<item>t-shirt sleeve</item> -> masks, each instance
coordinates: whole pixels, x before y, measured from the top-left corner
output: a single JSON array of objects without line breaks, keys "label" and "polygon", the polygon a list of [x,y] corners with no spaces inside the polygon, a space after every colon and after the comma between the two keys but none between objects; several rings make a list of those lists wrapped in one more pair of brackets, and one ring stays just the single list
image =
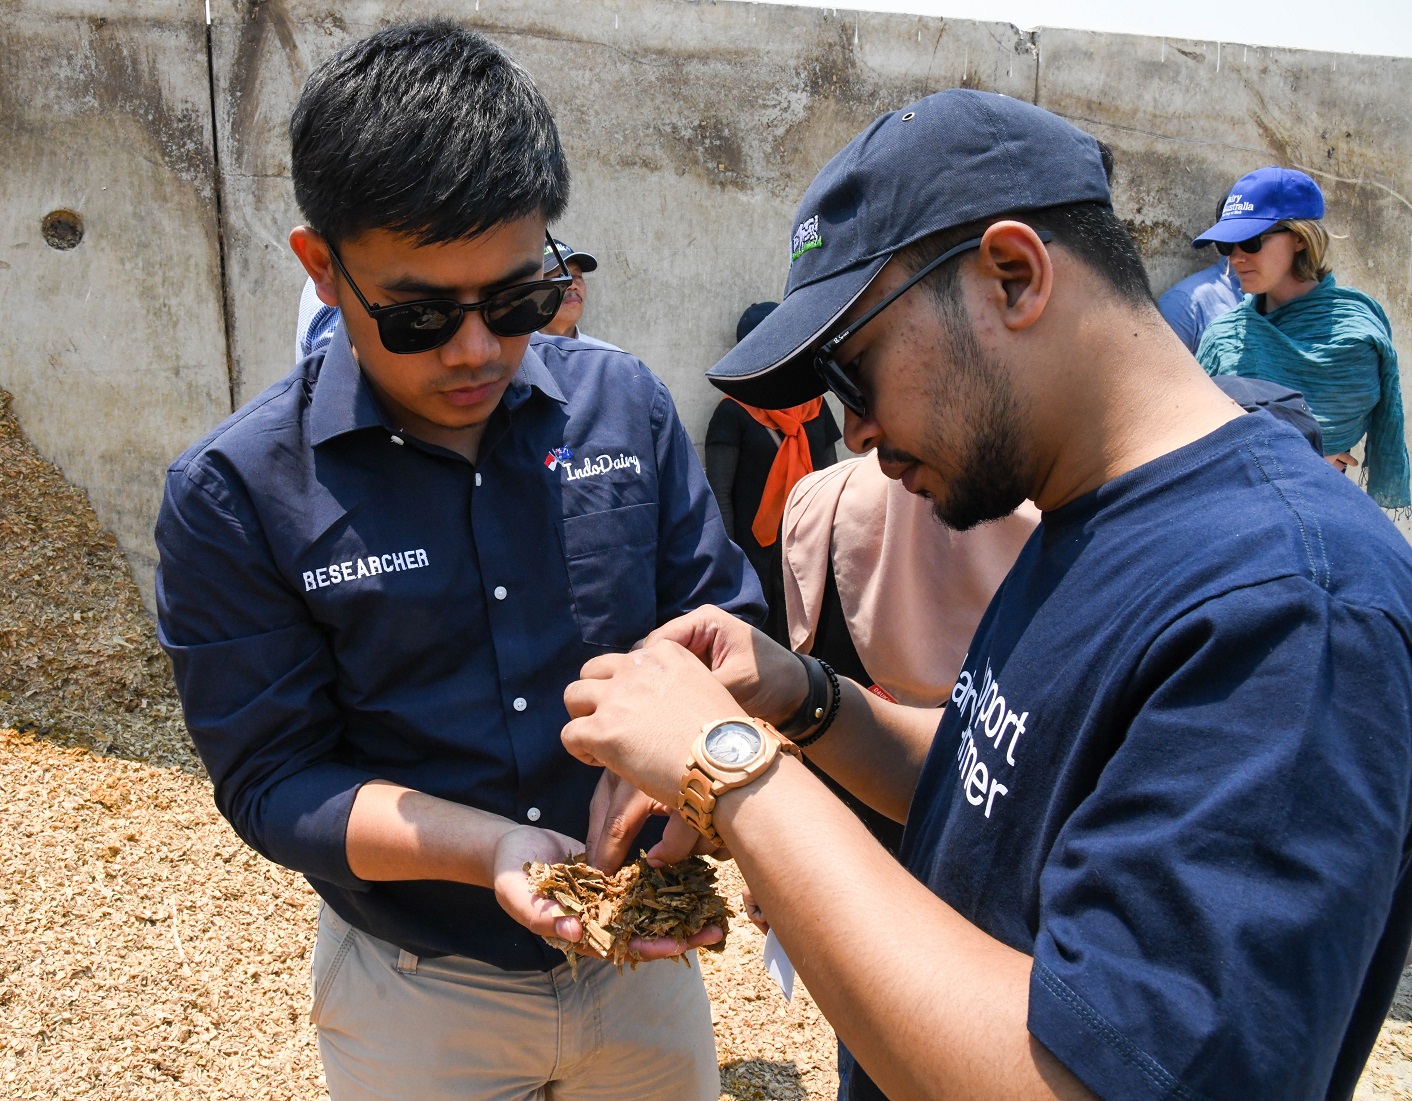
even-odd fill
[{"label": "t-shirt sleeve", "polygon": [[157,577],[158,637],[170,658],[187,726],[211,778],[217,807],[242,839],[267,858],[318,879],[356,890],[369,886],[350,872],[346,855],[346,825],[358,788],[374,775],[336,760],[343,725],[331,694],[337,675],[331,650],[300,599],[283,582],[257,525],[222,478],[186,465],[170,472],[155,534],[160,557]]},{"label": "t-shirt sleeve", "polygon": [[1234,591],[1184,616],[1147,648],[1125,696],[1132,713],[1113,717],[1125,734],[1089,796],[1060,829],[1043,871],[1028,1018],[1030,1032],[1101,1098],[1134,1101],[1180,1098],[1323,1098],[1345,1033],[1357,1013],[1365,974],[1384,934],[1405,864],[1412,765],[1411,661],[1406,637],[1382,611],[1339,603],[1311,582],[1291,577]]}]

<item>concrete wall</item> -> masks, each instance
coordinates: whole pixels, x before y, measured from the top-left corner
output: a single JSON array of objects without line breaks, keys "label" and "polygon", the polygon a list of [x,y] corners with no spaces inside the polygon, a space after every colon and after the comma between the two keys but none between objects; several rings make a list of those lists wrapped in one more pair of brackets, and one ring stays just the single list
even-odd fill
[{"label": "concrete wall", "polygon": [[[786,241],[795,203],[819,166],[878,113],[949,85],[980,87],[1041,103],[1108,141],[1116,150],[1115,203],[1138,237],[1159,290],[1210,260],[1186,244],[1236,177],[1265,163],[1291,164],[1317,175],[1328,196],[1335,270],[1386,304],[1406,364],[1412,354],[1412,117],[1405,107],[1412,61],[1051,30],[1025,33],[1003,24],[688,0],[592,0],[569,9],[551,0],[477,0],[457,12],[507,46],[538,80],[555,108],[574,172],[573,202],[557,233],[598,256],[584,329],[638,353],[668,381],[698,441],[717,397],[701,374],[728,346],[741,308],[780,293],[787,265]],[[0,300],[11,323],[0,331],[0,385],[15,392],[20,416],[40,447],[91,493],[101,516],[119,532],[145,585],[151,574],[150,530],[165,459],[289,368],[300,271],[284,241],[298,219],[288,178],[287,117],[307,72],[338,46],[392,20],[448,13],[428,0],[211,0],[210,63],[196,0],[0,0]],[[38,219],[65,203],[82,209],[90,231],[78,249],[60,253],[43,245]]]},{"label": "concrete wall", "polygon": [[[0,5],[0,383],[13,394],[18,417],[39,449],[88,492],[101,518],[116,533],[148,598],[156,559],[151,537],[166,463],[230,410],[221,290],[205,28],[191,0],[108,0],[72,3],[9,0]],[[83,239],[69,250],[50,247],[41,228],[46,215],[67,209],[82,219]]]}]

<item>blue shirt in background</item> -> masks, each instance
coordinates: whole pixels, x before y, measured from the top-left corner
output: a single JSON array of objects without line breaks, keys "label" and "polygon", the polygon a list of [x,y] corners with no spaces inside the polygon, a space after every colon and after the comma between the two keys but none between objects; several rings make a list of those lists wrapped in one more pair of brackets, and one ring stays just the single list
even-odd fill
[{"label": "blue shirt in background", "polygon": [[1227,258],[1220,258],[1216,263],[1180,281],[1159,297],[1157,304],[1163,317],[1194,354],[1205,329],[1211,321],[1238,306],[1244,297],[1239,281]]},{"label": "blue shirt in background", "polygon": [[[1033,959],[1028,1030],[1099,1097],[1127,1101],[1275,1098],[1287,1101],[1350,1097],[1394,994],[1412,928],[1408,867],[1412,823],[1412,549],[1372,502],[1289,428],[1260,413],[1241,417],[1045,516],[980,622],[911,804],[901,856],[908,869],[973,924]],[[881,1095],[857,1067],[847,1094],[856,1101]]]},{"label": "blue shirt in background", "polygon": [[550,969],[563,955],[505,915],[489,889],[433,881],[368,883],[350,873],[345,852],[346,821],[359,785],[376,777],[582,839],[598,771],[572,759],[562,747],[563,690],[591,656],[626,649],[660,623],[709,602],[756,620],[764,614],[759,585],[740,551],[729,542],[697,457],[664,385],[635,357],[565,339],[533,338],[513,382],[489,422],[475,463],[396,431],[364,381],[341,324],[324,345],[172,464],[157,528],[159,636],[172,661],[189,728],[213,781],[218,807],[253,849],[304,874],[333,909],[354,926],[419,955],[462,954],[508,969]]}]

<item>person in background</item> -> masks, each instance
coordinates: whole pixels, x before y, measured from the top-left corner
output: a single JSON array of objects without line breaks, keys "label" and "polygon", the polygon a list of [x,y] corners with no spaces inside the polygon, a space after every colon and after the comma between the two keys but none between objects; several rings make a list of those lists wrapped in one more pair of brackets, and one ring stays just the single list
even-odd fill
[{"label": "person in background", "polygon": [[1300,391],[1323,431],[1323,455],[1341,472],[1357,464],[1350,450],[1366,436],[1364,484],[1376,503],[1391,510],[1412,505],[1398,362],[1387,315],[1379,303],[1359,290],[1338,285],[1325,259],[1329,236],[1321,221],[1325,210],[1324,197],[1312,177],[1294,170],[1268,166],[1240,178],[1226,200],[1219,221],[1193,241],[1195,248],[1211,242],[1228,258],[1248,296],[1238,307],[1209,323],[1195,355],[1210,376],[1237,375],[1269,381]]},{"label": "person in background", "polygon": [[[584,275],[598,269],[598,263],[595,257],[588,253],[575,250],[565,242],[556,240],[555,244],[563,259],[572,281],[553,320],[540,331],[546,335],[577,339],[598,347],[615,348],[617,347],[582,333],[578,327],[586,305],[587,293]],[[555,265],[553,251],[546,245],[544,262],[546,273]]]},{"label": "person in background", "polygon": [[[875,451],[803,477],[788,497],[781,532],[783,629],[774,639],[796,652],[812,656],[886,700],[914,707],[940,708],[950,695],[978,622],[1038,522],[1040,513],[1028,501],[1011,515],[960,533],[936,521],[929,503],[884,474]],[[898,852],[903,825],[873,809],[806,761],[891,853]]]},{"label": "person in background", "polygon": [[[1219,256],[1216,262],[1176,283],[1158,298],[1157,305],[1160,313],[1190,351],[1195,352],[1205,329],[1211,321],[1238,306],[1245,294],[1227,256]],[[1223,197],[1217,208],[1218,219],[1224,211],[1225,201]]]},{"label": "person in background", "polygon": [[[555,248],[572,280],[552,321],[541,330],[543,334],[577,339],[596,347],[619,350],[616,346],[582,333],[577,329],[586,303],[586,285],[582,275],[597,270],[598,263],[595,257],[585,252],[576,251],[563,241],[555,240],[553,249],[547,241],[544,248],[544,272],[545,276],[557,274],[560,262],[555,253]],[[295,361],[326,345],[337,328],[342,315],[339,307],[326,304],[319,299],[313,279],[306,279],[301,294],[297,318]]]},{"label": "person in background", "polygon": [[[786,499],[801,477],[836,463],[836,444],[842,433],[821,396],[791,408],[767,411],[726,396],[719,402],[709,422],[705,442],[705,471],[721,512],[728,536],[744,551],[761,581],[774,618],[779,597],[771,592],[772,581],[779,573],[775,549]],[[745,338],[778,304],[762,301],[749,306],[740,317],[736,332],[737,343]]]}]

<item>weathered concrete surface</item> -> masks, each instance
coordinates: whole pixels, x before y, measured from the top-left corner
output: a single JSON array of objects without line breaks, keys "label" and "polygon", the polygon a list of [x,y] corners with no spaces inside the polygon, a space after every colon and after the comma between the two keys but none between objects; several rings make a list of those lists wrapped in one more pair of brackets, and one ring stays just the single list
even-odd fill
[{"label": "weathered concrete surface", "polygon": [[[218,258],[208,79],[201,5],[184,0],[113,0],[84,4],[15,0],[0,5],[0,312],[0,385],[14,394],[17,415],[40,450],[88,493],[99,516],[116,534],[150,603],[155,556],[151,537],[167,462],[230,410]],[[48,246],[40,228],[43,217],[60,208],[78,213],[85,229],[80,244],[65,252]]]},{"label": "weathered concrete surface", "polygon": [[[1412,371],[1412,61],[1051,30],[1023,34],[1008,25],[693,0],[594,0],[568,9],[553,0],[480,0],[451,9],[427,0],[211,0],[213,73],[208,69],[201,4],[193,0],[0,0],[0,385],[15,393],[18,416],[41,449],[91,494],[100,515],[118,533],[151,602],[152,527],[166,461],[290,367],[296,300],[303,276],[285,241],[298,219],[288,176],[287,119],[309,70],[339,46],[394,19],[457,14],[505,44],[541,84],[556,112],[574,172],[573,200],[559,234],[600,257],[584,329],[638,353],[667,380],[697,441],[718,397],[701,375],[727,349],[741,308],[782,290],[791,213],[817,168],[878,113],[945,86],[970,85],[1040,102],[1107,140],[1117,151],[1116,205],[1133,226],[1159,291],[1208,260],[1186,246],[1234,178],[1261,164],[1288,163],[1314,173],[1327,192],[1336,273],[1387,305],[1404,362]],[[44,244],[40,219],[60,207],[79,212],[87,233],[76,249],[60,252]],[[208,75],[215,82],[217,145],[212,147]],[[224,240],[227,277],[223,304],[219,249]],[[223,225],[216,228],[217,161]]]},{"label": "weathered concrete surface", "polygon": [[1212,223],[1217,202],[1241,175],[1273,163],[1306,171],[1318,181],[1326,197],[1326,227],[1346,239],[1332,241],[1328,260],[1340,282],[1364,291],[1382,303],[1389,315],[1403,373],[1404,405],[1412,410],[1412,65],[1412,60],[1046,29],[1038,34],[1041,55],[1038,104],[1066,117],[1111,145],[1115,153],[1114,206],[1131,224],[1159,293],[1182,277],[1217,259],[1213,249],[1192,250],[1189,239]]},{"label": "weathered concrete surface", "polygon": [[[637,353],[668,382],[689,428],[699,441],[718,396],[702,374],[729,347],[740,311],[751,302],[780,295],[786,270],[789,222],[800,195],[821,165],[879,113],[935,90],[963,83],[1031,99],[1036,67],[1030,37],[1004,25],[868,14],[844,17],[807,9],[653,0],[577,5],[567,21],[562,7],[542,0],[482,0],[457,12],[508,48],[539,82],[555,110],[573,172],[572,206],[557,232],[599,258],[583,329]],[[289,184],[285,125],[309,69],[339,46],[391,20],[446,14],[444,5],[414,1],[397,5],[290,0],[249,5],[238,0],[212,3],[217,95],[238,398],[244,400],[289,370],[300,269],[282,241],[298,219]]]}]

